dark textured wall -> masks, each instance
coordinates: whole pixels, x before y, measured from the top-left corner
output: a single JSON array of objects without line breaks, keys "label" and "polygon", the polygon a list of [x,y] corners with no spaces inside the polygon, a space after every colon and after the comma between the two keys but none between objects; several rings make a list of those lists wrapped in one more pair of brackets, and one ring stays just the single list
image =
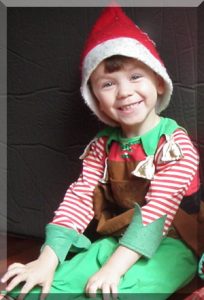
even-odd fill
[{"label": "dark textured wall", "polygon": [[[8,8],[8,231],[23,234],[43,237],[44,227],[53,217],[53,212],[59,205],[69,184],[77,178],[81,169],[81,163],[78,158],[84,147],[95,134],[103,126],[92,114],[82,101],[79,91],[80,83],[79,60],[84,41],[94,22],[100,13],[101,8],[65,8]],[[197,76],[197,48],[198,44],[197,27],[198,9],[194,8],[124,8],[127,14],[144,30],[148,32],[151,38],[155,41],[175,86],[171,104],[164,114],[175,119],[188,130],[194,141],[199,141],[202,153],[204,144],[202,135],[204,107],[200,100],[203,94],[203,70],[200,71],[199,82]],[[199,38],[203,39],[203,34],[201,30]],[[197,94],[198,82],[201,88]],[[199,57],[202,60],[202,49]]]}]

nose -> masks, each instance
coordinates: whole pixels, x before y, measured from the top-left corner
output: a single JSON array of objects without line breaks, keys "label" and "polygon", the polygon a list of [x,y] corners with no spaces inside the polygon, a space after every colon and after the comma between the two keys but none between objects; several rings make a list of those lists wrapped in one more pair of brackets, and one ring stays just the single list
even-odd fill
[{"label": "nose", "polygon": [[119,99],[123,99],[128,97],[132,95],[134,92],[133,84],[127,81],[123,81],[125,82],[121,82],[118,86],[117,98]]}]

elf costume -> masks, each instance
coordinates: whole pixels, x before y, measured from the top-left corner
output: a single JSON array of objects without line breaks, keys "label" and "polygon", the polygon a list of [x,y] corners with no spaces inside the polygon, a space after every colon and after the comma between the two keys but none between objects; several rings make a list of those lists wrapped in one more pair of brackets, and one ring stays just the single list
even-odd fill
[{"label": "elf costume", "polygon": [[[199,160],[197,152],[186,131],[177,124],[174,120],[160,117],[160,123],[144,135],[131,138],[124,138],[118,125],[101,111],[90,90],[89,79],[93,71],[105,58],[115,55],[121,55],[140,60],[155,72],[162,77],[165,83],[165,91],[158,99],[158,104],[156,109],[158,114],[168,106],[172,92],[172,82],[154,45],[146,33],[140,30],[124,13],[118,6],[108,7],[104,10],[94,26],[86,43],[82,56],[81,63],[82,79],[81,92],[85,102],[99,119],[109,126],[99,133],[89,144],[81,157],[83,161],[83,169],[78,180],[69,187],[62,202],[56,211],[53,221],[46,226],[46,240],[44,245],[49,245],[55,252],[59,259],[59,263],[48,299],[56,296],[60,299],[86,299],[84,292],[87,281],[94,273],[98,271],[120,244],[141,254],[142,258],[128,270],[121,280],[119,286],[119,299],[134,295],[134,299],[165,299],[179,288],[186,284],[194,277],[197,267],[196,253],[200,256],[202,249],[197,240],[197,216],[199,212],[199,206],[197,194],[199,190],[198,168]],[[98,220],[97,231],[103,236],[93,244],[82,234],[94,217]],[[40,292],[40,288],[35,288],[25,299],[35,299],[36,295]],[[80,252],[70,260],[65,260],[69,250],[75,252]],[[17,289],[10,294],[14,297],[17,293]]]}]

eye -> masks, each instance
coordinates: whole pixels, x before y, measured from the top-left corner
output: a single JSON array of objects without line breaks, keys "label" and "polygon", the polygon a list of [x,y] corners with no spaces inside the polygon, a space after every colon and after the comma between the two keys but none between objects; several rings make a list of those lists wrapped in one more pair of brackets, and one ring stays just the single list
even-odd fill
[{"label": "eye", "polygon": [[141,79],[141,75],[139,74],[132,74],[131,76],[131,80],[133,80],[134,81],[139,79],[140,77]]},{"label": "eye", "polygon": [[109,81],[107,82],[106,82],[102,84],[102,88],[108,88],[112,86],[113,84],[113,82]]}]

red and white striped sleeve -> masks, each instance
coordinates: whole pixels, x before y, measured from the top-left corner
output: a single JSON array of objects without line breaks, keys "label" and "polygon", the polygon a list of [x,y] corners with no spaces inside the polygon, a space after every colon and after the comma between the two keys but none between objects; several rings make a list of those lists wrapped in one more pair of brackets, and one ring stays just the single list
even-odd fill
[{"label": "red and white striped sleeve", "polygon": [[174,132],[173,137],[175,142],[178,143],[182,151],[183,156],[181,159],[168,162],[162,162],[161,160],[162,150],[165,142],[160,145],[155,156],[155,160],[156,170],[154,178],[151,182],[150,187],[146,195],[146,200],[147,204],[142,207],[142,214],[143,224],[146,225],[165,215],[167,216],[165,222],[163,234],[166,234],[172,222],[182,200],[190,186],[194,178],[198,173],[199,157],[197,151],[193,145],[190,139],[186,133],[183,130],[179,129]]},{"label": "red and white striped sleeve", "polygon": [[77,181],[70,185],[70,186],[66,192],[63,200],[56,211],[54,212],[55,216],[51,224],[61,225],[75,230],[80,233],[83,233],[94,216],[93,205],[93,192],[99,180],[102,176],[104,168],[106,152],[105,151],[105,138],[99,138],[91,144],[87,155],[83,161],[83,168],[81,173]]}]

